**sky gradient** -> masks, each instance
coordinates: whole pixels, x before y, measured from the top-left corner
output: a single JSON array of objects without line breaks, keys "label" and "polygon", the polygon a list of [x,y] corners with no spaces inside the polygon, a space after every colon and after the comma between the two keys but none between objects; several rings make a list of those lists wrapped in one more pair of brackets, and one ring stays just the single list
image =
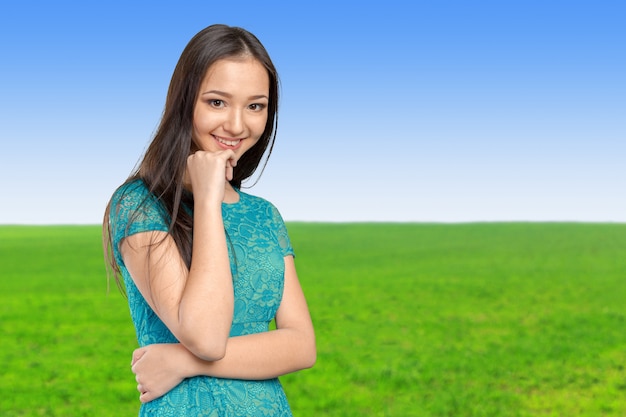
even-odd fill
[{"label": "sky gradient", "polygon": [[131,173],[159,122],[171,73],[183,49],[194,33],[215,22],[248,28],[264,43],[278,68],[282,85],[277,143],[266,170],[249,192],[272,200],[287,221],[403,221],[426,222],[514,221],[573,221],[626,222],[626,45],[626,3],[619,1],[460,1],[415,2],[393,1],[237,2],[190,1],[170,2],[22,2],[0,6],[0,176],[2,180],[0,224],[98,224],[111,193]]}]

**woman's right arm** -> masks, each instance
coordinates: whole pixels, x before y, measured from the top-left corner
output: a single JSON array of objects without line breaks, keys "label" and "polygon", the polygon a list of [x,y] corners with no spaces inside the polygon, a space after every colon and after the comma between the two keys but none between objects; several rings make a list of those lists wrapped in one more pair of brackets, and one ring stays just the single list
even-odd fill
[{"label": "woman's right arm", "polygon": [[240,336],[231,337],[228,342],[224,359],[212,362],[204,361],[191,354],[182,344],[152,344],[133,351],[132,370],[136,375],[141,402],[148,402],[163,395],[181,382],[184,378],[200,375],[204,375],[222,378],[257,380],[269,379],[313,366],[316,359],[316,351],[314,330],[304,294],[298,280],[293,256],[285,256],[285,280],[282,300],[276,315],[276,330]]},{"label": "woman's right arm", "polygon": [[198,357],[210,361],[220,360],[224,355],[232,322],[233,308],[233,287],[221,209],[221,204],[224,197],[225,171],[236,162],[231,160],[232,152],[213,153],[197,152],[188,159],[188,170],[194,194],[194,226],[191,267],[187,269],[172,237],[164,232],[145,232],[132,235],[124,239],[121,246],[121,253],[125,264],[135,284],[150,306],[173,334],[188,350]]}]

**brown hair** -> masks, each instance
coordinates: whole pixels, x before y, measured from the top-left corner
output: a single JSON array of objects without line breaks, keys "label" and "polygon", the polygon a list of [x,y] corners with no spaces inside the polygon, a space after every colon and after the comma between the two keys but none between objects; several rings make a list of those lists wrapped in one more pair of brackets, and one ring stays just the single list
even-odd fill
[{"label": "brown hair", "polygon": [[[231,181],[231,186],[240,188],[242,181],[252,176],[267,151],[264,167],[271,153],[276,135],[279,85],[277,72],[265,48],[257,38],[245,29],[223,25],[212,25],[202,30],[193,37],[182,52],[171,79],[161,122],[139,166],[124,184],[139,179],[143,180],[151,194],[157,198],[170,219],[169,233],[173,238],[181,255],[189,268],[191,261],[191,254],[193,219],[191,214],[182,207],[193,207],[193,196],[183,189],[183,178],[186,168],[187,158],[195,148],[192,137],[194,107],[201,83],[210,66],[219,60],[251,57],[257,60],[266,68],[269,78],[269,92],[268,115],[265,129],[258,142],[239,159]],[[113,240],[110,223],[111,201],[106,208],[103,224],[103,244],[107,266],[114,275],[119,288],[121,288],[119,267],[112,252]]]}]

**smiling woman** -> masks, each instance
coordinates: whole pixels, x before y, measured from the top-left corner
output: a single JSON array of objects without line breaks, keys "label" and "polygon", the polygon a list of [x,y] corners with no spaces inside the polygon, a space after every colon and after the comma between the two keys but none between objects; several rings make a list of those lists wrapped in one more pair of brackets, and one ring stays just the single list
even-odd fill
[{"label": "smiling woman", "polygon": [[252,57],[244,57],[236,59],[222,59],[214,63],[209,69],[201,85],[194,112],[192,137],[194,145],[200,150],[215,153],[222,151],[233,151],[234,155],[226,161],[227,179],[232,180],[232,169],[238,159],[257,143],[264,132],[268,117],[267,109],[269,90],[269,78],[266,70],[261,63]]},{"label": "smiling woman", "polygon": [[[295,269],[294,254],[284,222],[277,209],[266,200],[240,192],[241,181],[251,176],[271,149],[275,137],[279,79],[268,54],[257,38],[243,29],[214,24],[197,34],[185,48],[172,76],[162,121],[136,173],[115,191],[106,212],[103,227],[105,253],[120,288],[125,288],[140,348],[133,353],[132,363],[142,404],[139,416],[197,416],[202,415],[291,416],[291,411],[277,376],[313,366],[316,358],[315,336],[309,312]],[[275,319],[276,329],[269,332],[269,323]]]}]

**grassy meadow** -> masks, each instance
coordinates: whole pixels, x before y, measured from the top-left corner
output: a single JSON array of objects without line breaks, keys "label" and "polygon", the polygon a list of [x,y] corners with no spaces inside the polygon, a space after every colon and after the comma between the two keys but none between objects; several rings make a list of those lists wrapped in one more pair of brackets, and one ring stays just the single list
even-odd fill
[{"label": "grassy meadow", "polygon": [[[296,263],[314,320],[318,343],[318,362],[314,368],[281,378],[296,416],[400,416],[568,416],[626,416],[626,224],[528,223],[424,224],[341,224],[289,223],[288,227],[297,256]],[[125,299],[112,282],[108,294],[98,226],[1,226],[0,231],[0,417],[33,416],[134,416],[139,405],[129,361],[136,342]]]}]

